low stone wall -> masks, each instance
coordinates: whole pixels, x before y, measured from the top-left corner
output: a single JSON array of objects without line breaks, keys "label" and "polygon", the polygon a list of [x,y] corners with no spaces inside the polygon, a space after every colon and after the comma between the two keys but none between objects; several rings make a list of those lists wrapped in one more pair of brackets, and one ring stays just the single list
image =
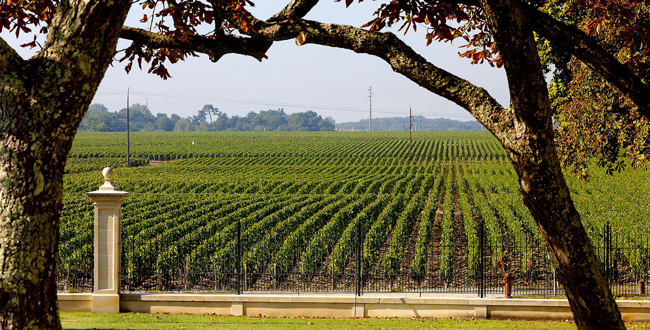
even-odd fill
[{"label": "low stone wall", "polygon": [[[567,300],[558,299],[522,299],[476,298],[407,297],[401,297],[392,295],[355,297],[351,295],[229,295],[218,294],[120,294],[120,312],[213,314],[243,316],[254,316],[259,315],[273,317],[283,316],[287,317],[306,316],[331,317],[428,317],[441,318],[446,317],[504,319],[553,319],[558,320],[573,319]],[[643,321],[650,322],[650,301],[620,300],[618,304],[625,321]],[[92,312],[92,294],[71,294],[59,293],[58,298],[59,310]]]},{"label": "low stone wall", "polygon": [[81,312],[92,312],[92,294],[88,293],[77,293],[73,294],[65,293],[57,293],[57,306],[60,311]]}]

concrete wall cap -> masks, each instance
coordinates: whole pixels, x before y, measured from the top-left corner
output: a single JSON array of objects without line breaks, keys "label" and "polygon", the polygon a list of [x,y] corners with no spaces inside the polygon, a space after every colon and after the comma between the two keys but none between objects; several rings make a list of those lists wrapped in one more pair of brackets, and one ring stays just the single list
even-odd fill
[{"label": "concrete wall cap", "polygon": [[617,303],[619,307],[628,308],[634,308],[639,307],[646,308],[650,308],[650,301],[644,300],[617,300]]},{"label": "concrete wall cap", "polygon": [[[393,297],[381,296],[355,298],[351,295],[308,295],[300,296],[283,294],[271,295],[191,294],[152,294],[133,293],[118,295],[102,295],[59,293],[57,303],[61,311],[128,312],[211,313],[238,315],[255,315],[259,314],[271,316],[288,315],[299,316],[303,315],[327,317],[351,317],[356,313],[367,316],[411,317],[415,316],[438,317],[469,317],[503,319],[571,319],[572,315],[567,301],[558,299],[492,299],[470,298]],[[627,321],[650,321],[650,301],[618,300],[623,318]],[[119,309],[108,310],[106,302],[112,299],[118,299]]]},{"label": "concrete wall cap", "polygon": [[[438,305],[473,306],[501,306],[544,307],[569,307],[568,301],[564,299],[502,299],[468,298],[390,297],[359,297],[340,295],[308,295],[302,296],[282,295],[257,295],[208,294],[146,293],[123,293],[119,295],[122,301],[141,301],[180,302],[184,301],[199,302],[239,302],[262,303],[332,303],[351,304],[355,303],[360,304],[388,304]],[[58,300],[65,301],[77,301],[92,300],[92,293],[57,293]],[[650,308],[650,301],[638,300],[617,300],[619,307],[624,308]]]},{"label": "concrete wall cap", "polygon": [[92,293],[57,293],[57,300],[70,301],[91,301],[92,299]]}]

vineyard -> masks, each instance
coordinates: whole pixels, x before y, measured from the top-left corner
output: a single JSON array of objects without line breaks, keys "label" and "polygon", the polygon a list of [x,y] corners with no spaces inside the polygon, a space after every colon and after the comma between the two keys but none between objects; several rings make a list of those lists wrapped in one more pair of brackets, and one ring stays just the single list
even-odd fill
[{"label": "vineyard", "polygon": [[[102,185],[100,170],[106,166],[114,167],[114,186],[131,193],[122,208],[122,289],[129,291],[231,291],[236,290],[387,291],[456,291],[469,292],[500,287],[500,280],[507,271],[515,275],[515,287],[520,290],[553,288],[556,282],[536,225],[521,199],[517,177],[501,145],[488,133],[417,132],[410,148],[407,134],[354,132],[300,133],[132,133],[131,160],[135,167],[125,168],[125,133],[78,133],[64,177],[64,207],[61,220],[59,263],[60,289],[89,289],[93,264],[92,203],[83,194]],[[627,294],[649,275],[650,254],[648,234],[650,227],[650,175],[647,171],[629,169],[612,177],[598,171],[588,183],[567,175],[572,196],[608,277],[619,284],[617,294]]]}]

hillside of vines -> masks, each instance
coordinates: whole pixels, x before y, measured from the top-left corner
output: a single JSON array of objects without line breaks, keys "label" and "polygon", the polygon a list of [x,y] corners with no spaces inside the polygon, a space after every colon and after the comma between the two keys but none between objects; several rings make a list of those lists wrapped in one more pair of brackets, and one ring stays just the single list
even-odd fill
[{"label": "hillside of vines", "polygon": [[[64,207],[61,220],[59,264],[77,271],[93,269],[93,204],[83,193],[97,189],[102,184],[101,169],[106,166],[114,167],[113,185],[130,193],[122,208],[122,231],[123,267],[132,273],[148,271],[171,272],[182,270],[218,270],[232,264],[238,239],[241,248],[239,259],[248,273],[262,272],[343,275],[356,259],[351,242],[356,234],[363,238],[361,266],[365,273],[380,272],[389,276],[408,273],[410,278],[436,285],[433,278],[417,277],[426,273],[448,274],[460,272],[469,279],[476,274],[480,239],[485,239],[489,266],[497,273],[518,270],[524,273],[550,271],[545,249],[531,215],[523,204],[516,175],[499,143],[488,132],[417,132],[409,149],[408,134],[383,132],[249,133],[223,133],[137,133],[131,135],[131,160],[134,167],[126,168],[126,135],[119,133],[81,133],[76,136],[64,179]],[[567,175],[573,198],[592,241],[597,245],[602,239],[604,225],[609,222],[616,232],[647,249],[650,224],[650,175],[647,171],[629,169],[611,176],[596,172],[588,183]],[[625,259],[629,272],[649,272],[646,257],[630,254]]]}]

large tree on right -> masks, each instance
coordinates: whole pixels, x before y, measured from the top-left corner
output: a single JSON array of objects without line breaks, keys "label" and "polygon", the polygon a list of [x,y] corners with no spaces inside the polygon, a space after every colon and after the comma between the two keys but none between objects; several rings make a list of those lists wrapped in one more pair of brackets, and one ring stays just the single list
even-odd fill
[{"label": "large tree on right", "polygon": [[[634,36],[628,44],[647,57],[647,13],[645,1],[631,0],[613,2],[602,0],[569,1],[477,0],[441,1],[418,1],[396,0],[380,6],[374,20],[368,24],[369,30],[305,20],[291,13],[308,11],[318,2],[314,0],[294,0],[286,11],[266,21],[250,20],[252,27],[243,33],[273,41],[295,38],[298,45],[309,43],[349,49],[381,58],[395,70],[423,87],[456,103],[468,111],[499,139],[505,148],[518,175],[524,202],[534,217],[551,259],[565,288],[576,323],[580,329],[620,329],[625,327],[613,296],[600,270],[600,266],[564,179],[556,145],[551,99],[544,73],[545,68],[538,53],[539,37],[543,37],[558,52],[579,62],[604,81],[623,98],[639,117],[647,121],[650,107],[650,86],[642,80],[645,68],[631,67],[629,63],[618,59],[613,48],[589,30],[603,21],[588,21],[587,29],[575,22],[584,22],[588,10],[599,9],[611,19],[622,19],[621,13],[644,16],[638,20],[627,20],[626,33]],[[402,28],[408,29],[424,23],[429,29],[427,39],[446,41],[460,37],[466,39],[468,50],[462,55],[476,62],[488,61],[505,68],[510,92],[510,105],[506,108],[500,105],[485,90],[431,64],[391,33],[379,33],[383,27],[402,22]],[[564,9],[563,14],[572,19],[565,19],[557,13],[557,8]],[[348,6],[354,1],[346,0]]]}]

